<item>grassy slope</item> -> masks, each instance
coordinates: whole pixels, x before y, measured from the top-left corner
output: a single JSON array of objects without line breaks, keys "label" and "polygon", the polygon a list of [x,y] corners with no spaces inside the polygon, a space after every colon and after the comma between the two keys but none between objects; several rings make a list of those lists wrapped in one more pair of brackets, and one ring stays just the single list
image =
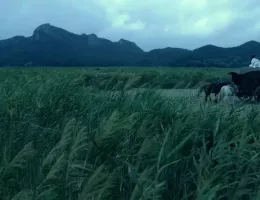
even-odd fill
[{"label": "grassy slope", "polygon": [[[85,71],[57,70],[46,70],[42,69],[25,71],[19,70],[7,70],[1,71],[0,104],[0,164],[0,198],[5,200],[10,199],[69,199],[114,199],[211,199],[223,197],[230,199],[259,199],[259,161],[259,141],[258,126],[260,122],[258,111],[254,109],[247,115],[241,112],[218,106],[198,109],[190,99],[167,100],[155,94],[153,90],[148,90],[129,97],[122,88],[132,88],[134,80],[130,79],[120,84],[111,77],[101,84],[105,76],[99,76],[99,79],[86,79]],[[210,74],[217,75],[222,72],[186,71],[181,70],[177,74],[185,74],[199,73],[206,77]],[[99,89],[120,89],[118,94]],[[164,76],[176,76],[172,70],[171,74],[165,71]],[[90,71],[88,77],[97,72]],[[134,71],[135,74],[147,73]]]}]

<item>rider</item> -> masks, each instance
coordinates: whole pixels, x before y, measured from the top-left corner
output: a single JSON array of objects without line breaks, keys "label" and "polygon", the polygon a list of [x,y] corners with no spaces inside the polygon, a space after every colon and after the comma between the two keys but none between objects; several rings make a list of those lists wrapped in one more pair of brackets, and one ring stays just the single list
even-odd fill
[{"label": "rider", "polygon": [[255,58],[255,55],[252,56],[251,65],[250,63],[249,67],[257,68],[260,67],[260,63],[259,59]]}]

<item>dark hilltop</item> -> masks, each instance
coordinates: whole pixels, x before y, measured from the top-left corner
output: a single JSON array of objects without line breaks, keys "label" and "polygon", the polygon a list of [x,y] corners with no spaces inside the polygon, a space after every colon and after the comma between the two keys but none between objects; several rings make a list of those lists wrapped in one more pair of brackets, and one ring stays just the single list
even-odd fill
[{"label": "dark hilltop", "polygon": [[168,47],[163,49],[155,49],[148,52],[144,51],[133,42],[121,38],[118,42],[113,42],[107,39],[101,38],[94,34],[86,35],[87,34],[78,35],[48,24],[43,24],[36,28],[31,37],[17,36],[4,40],[0,40],[0,66],[161,66],[184,67],[220,67],[224,68],[231,67],[239,67],[248,66],[252,54],[260,55],[260,43],[256,41],[249,41],[239,46],[226,48],[210,45],[206,45],[196,49],[192,50]]}]

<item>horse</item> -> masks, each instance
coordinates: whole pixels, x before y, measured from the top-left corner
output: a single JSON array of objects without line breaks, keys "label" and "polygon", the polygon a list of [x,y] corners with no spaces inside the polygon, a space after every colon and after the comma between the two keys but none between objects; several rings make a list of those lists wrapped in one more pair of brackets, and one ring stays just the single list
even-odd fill
[{"label": "horse", "polygon": [[217,100],[219,102],[227,102],[228,98],[230,101],[230,98],[232,98],[231,100],[234,105],[234,101],[237,93],[237,87],[233,84],[228,84],[230,85],[225,85],[221,87]]},{"label": "horse", "polygon": [[205,102],[207,102],[208,98],[208,96],[211,102],[211,93],[215,94],[215,102],[217,102],[217,96],[223,86],[228,85],[233,83],[230,81],[211,81],[210,83],[206,83],[200,87],[199,92],[198,90],[197,98],[204,90],[205,96]]}]

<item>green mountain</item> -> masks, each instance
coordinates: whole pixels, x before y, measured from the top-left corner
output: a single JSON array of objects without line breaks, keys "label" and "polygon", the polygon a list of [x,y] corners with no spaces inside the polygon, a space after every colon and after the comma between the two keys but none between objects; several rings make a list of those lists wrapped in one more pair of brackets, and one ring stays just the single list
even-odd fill
[{"label": "green mountain", "polygon": [[250,41],[239,46],[235,47],[226,48],[209,45],[204,46],[193,50],[189,50],[180,48],[173,48],[155,49],[149,52],[145,52],[133,42],[121,39],[117,42],[113,42],[109,40],[101,38],[94,34],[86,35],[87,34],[78,35],[48,24],[43,24],[36,28],[30,37],[17,36],[6,40],[0,40],[0,66],[88,66],[159,66],[214,67],[240,67],[248,65],[253,54],[260,55],[260,43],[255,41]]}]

